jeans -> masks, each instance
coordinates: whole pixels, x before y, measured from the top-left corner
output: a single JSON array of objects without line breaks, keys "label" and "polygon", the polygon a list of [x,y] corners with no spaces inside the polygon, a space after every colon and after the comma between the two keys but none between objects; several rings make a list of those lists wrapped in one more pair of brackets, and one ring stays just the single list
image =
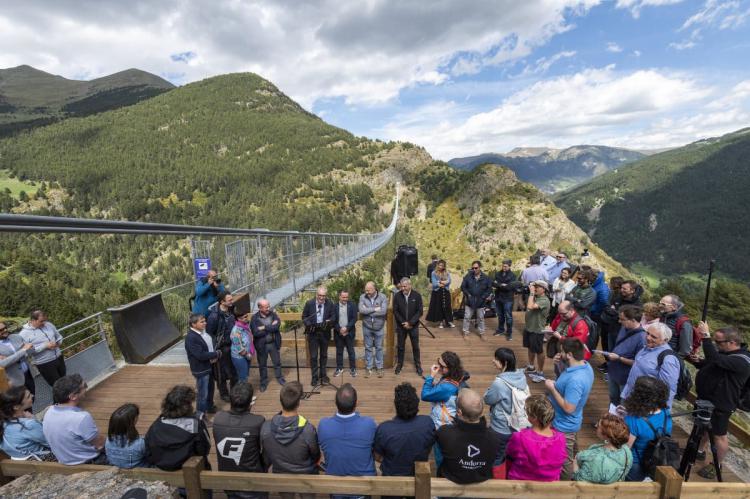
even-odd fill
[{"label": "jeans", "polygon": [[608,387],[609,399],[610,403],[616,406],[621,403],[621,393],[625,385],[620,385],[615,382],[611,379],[608,379]]},{"label": "jeans", "polygon": [[197,393],[196,408],[198,412],[206,413],[209,409],[213,407],[214,387],[213,373],[209,372],[200,376],[196,376],[196,387]]},{"label": "jeans", "polygon": [[[365,366],[368,370],[374,367],[378,369],[383,369],[383,350],[384,328],[377,330],[371,329],[367,326],[363,326],[363,335],[365,347]],[[375,352],[374,365],[373,364],[373,348]]]},{"label": "jeans", "polygon": [[273,341],[267,341],[268,336],[256,340],[254,343],[256,350],[259,369],[260,382],[261,386],[268,386],[268,374],[267,363],[269,354],[273,363],[275,376],[278,380],[283,377],[281,366],[280,354],[275,342]]},{"label": "jeans", "polygon": [[485,330],[484,313],[484,307],[472,308],[468,306],[465,306],[465,310],[463,322],[463,333],[468,335],[471,320],[474,314],[476,314],[477,322],[477,328],[480,335],[484,334]]},{"label": "jeans", "polygon": [[397,367],[403,367],[406,340],[407,334],[410,339],[412,348],[415,367],[421,370],[421,360],[419,342],[419,330],[417,326],[407,330],[399,326],[396,328],[397,338]]},{"label": "jeans", "polygon": [[249,371],[251,364],[251,360],[244,357],[236,357],[232,356],[231,360],[237,373],[238,381],[241,382],[247,382],[249,375]]},{"label": "jeans", "polygon": [[497,313],[497,331],[503,333],[503,324],[508,335],[512,335],[513,318],[512,313],[513,302],[503,302],[497,301],[495,302]]},{"label": "jeans", "polygon": [[338,333],[334,333],[334,337],[336,348],[336,369],[343,369],[343,354],[344,348],[346,348],[349,361],[349,366],[352,371],[356,368],[356,362],[354,346],[354,340],[355,332],[353,329],[343,336]]},{"label": "jeans", "polygon": [[643,481],[646,477],[645,473],[640,463],[641,462],[636,463],[634,462],[631,467],[624,481],[632,482],[639,481]]}]

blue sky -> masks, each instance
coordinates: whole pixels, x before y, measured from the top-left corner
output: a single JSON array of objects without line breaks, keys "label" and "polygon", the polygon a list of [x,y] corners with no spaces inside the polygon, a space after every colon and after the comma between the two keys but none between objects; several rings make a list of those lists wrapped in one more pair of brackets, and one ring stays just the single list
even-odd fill
[{"label": "blue sky", "polygon": [[423,146],[435,157],[443,160],[487,152],[505,152],[520,145],[562,147],[585,143],[640,148],[670,147],[750,126],[750,0],[551,0],[518,2],[514,0],[458,1],[374,0],[343,2],[324,0],[296,3],[267,1],[193,0],[134,1],[125,8],[119,1],[32,0],[22,4],[9,2],[0,9],[0,68],[26,64],[70,78],[90,79],[134,66],[182,84],[229,72],[252,71],[271,80],[284,92],[327,121],[359,135],[389,140],[407,140]]}]

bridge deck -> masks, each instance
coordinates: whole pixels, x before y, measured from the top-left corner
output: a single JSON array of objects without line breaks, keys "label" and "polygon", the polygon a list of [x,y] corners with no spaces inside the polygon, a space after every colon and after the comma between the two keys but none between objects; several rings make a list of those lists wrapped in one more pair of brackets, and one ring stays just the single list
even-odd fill
[{"label": "bridge deck", "polygon": [[[160,401],[171,386],[181,383],[193,385],[194,381],[187,366],[146,366],[129,365],[99,384],[88,393],[83,406],[92,413],[100,429],[106,431],[110,414],[117,407],[128,400],[140,404],[141,412],[138,428],[143,435],[159,413]],[[460,336],[459,329],[431,329],[437,338],[433,339],[423,330],[420,337],[423,364],[426,371],[443,350],[452,350],[458,353],[465,367],[471,374],[470,386],[483,393],[495,377],[492,361],[494,349],[506,345],[514,350],[521,366],[525,364],[526,354],[521,345],[521,330],[523,326],[523,314],[516,313],[514,339],[510,343],[503,337],[491,337],[495,324],[495,319],[488,319],[489,338],[484,342],[474,333],[465,341]],[[359,412],[373,417],[379,422],[392,418],[396,414],[393,405],[393,386],[406,380],[421,389],[422,381],[415,373],[412,365],[410,347],[407,342],[405,370],[397,377],[390,368],[383,379],[372,377],[366,380],[361,374],[352,381],[347,372],[344,381],[353,383],[359,392]],[[579,444],[582,450],[597,441],[593,424],[608,407],[607,385],[597,372],[597,378],[584,413],[584,424],[579,436]],[[301,412],[317,426],[320,419],[334,413],[334,389],[326,386],[321,393],[302,403]],[[279,385],[272,381],[266,393],[256,393],[258,397],[254,411],[268,418],[279,411]],[[307,368],[301,368],[301,381],[309,389],[310,372]],[[543,392],[543,384],[530,383],[532,392],[539,393]],[[679,427],[674,434],[683,444],[687,436]],[[335,366],[335,351],[332,347],[329,351],[329,366]],[[725,470],[725,481],[740,481],[734,474]],[[257,391],[258,385],[257,371],[251,371],[251,381]],[[285,369],[286,380],[293,380],[296,376],[293,369]],[[419,413],[429,414],[430,404],[422,402]],[[545,374],[552,376],[552,364],[548,361]],[[691,477],[692,482],[703,480],[694,472]],[[215,464],[215,448],[211,454],[211,461]],[[226,407],[216,395],[217,405]],[[337,385],[342,378],[332,378]]]}]

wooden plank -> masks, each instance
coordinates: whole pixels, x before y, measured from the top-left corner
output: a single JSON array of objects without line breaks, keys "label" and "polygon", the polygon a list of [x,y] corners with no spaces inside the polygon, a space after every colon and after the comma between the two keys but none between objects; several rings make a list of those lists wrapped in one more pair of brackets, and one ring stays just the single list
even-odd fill
[{"label": "wooden plank", "polygon": [[660,485],[660,499],[676,499],[680,498],[683,481],[683,477],[671,466],[660,466],[656,468],[655,481]]},{"label": "wooden plank", "polygon": [[200,476],[201,472],[205,470],[205,457],[193,456],[186,461],[182,467],[182,473],[184,478],[185,486],[188,498],[193,499],[206,499],[208,496],[207,492],[202,488],[201,478]]},{"label": "wooden plank", "polygon": [[322,475],[223,472],[203,471],[200,477],[202,486],[207,489],[224,490],[282,492],[297,492],[327,494],[384,495],[407,496],[413,495],[415,479],[411,477],[345,477]]},{"label": "wooden plank", "polygon": [[574,498],[580,499],[625,498],[654,499],[659,498],[659,485],[655,483],[641,482],[636,483],[624,482],[619,482],[609,485],[598,485],[585,482],[560,481],[554,482],[540,482],[505,480],[489,480],[480,484],[464,485],[456,484],[446,479],[434,478],[432,482],[431,495],[441,497],[448,496],[452,497],[461,496],[481,498],[505,498],[548,499],[552,497],[557,499]]},{"label": "wooden plank", "polygon": [[431,486],[431,470],[428,462],[415,462],[415,499],[429,499],[432,497]]},{"label": "wooden plank", "polygon": [[0,462],[0,467],[4,476],[20,476],[31,473],[41,473],[69,475],[87,471],[92,471],[96,472],[117,468],[113,466],[93,465],[83,465],[70,466],[57,463],[53,463],[34,461],[15,461],[7,459]]},{"label": "wooden plank", "polygon": [[746,499],[750,498],[750,484],[740,483],[727,483],[709,482],[701,483],[690,482],[682,484],[681,499],[706,499],[710,498],[733,499]]}]

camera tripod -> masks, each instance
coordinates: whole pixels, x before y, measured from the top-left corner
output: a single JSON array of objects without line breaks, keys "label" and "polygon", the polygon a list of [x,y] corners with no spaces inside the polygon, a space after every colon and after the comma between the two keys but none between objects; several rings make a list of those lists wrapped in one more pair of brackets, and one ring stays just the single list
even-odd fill
[{"label": "camera tripod", "polygon": [[714,465],[716,472],[716,478],[719,483],[723,481],[719,464],[717,449],[715,443],[715,437],[710,422],[713,409],[713,405],[704,405],[705,401],[696,401],[696,410],[691,413],[694,414],[694,426],[688,438],[683,454],[678,472],[683,476],[685,482],[689,481],[691,470],[695,463],[702,439],[708,437]]}]

